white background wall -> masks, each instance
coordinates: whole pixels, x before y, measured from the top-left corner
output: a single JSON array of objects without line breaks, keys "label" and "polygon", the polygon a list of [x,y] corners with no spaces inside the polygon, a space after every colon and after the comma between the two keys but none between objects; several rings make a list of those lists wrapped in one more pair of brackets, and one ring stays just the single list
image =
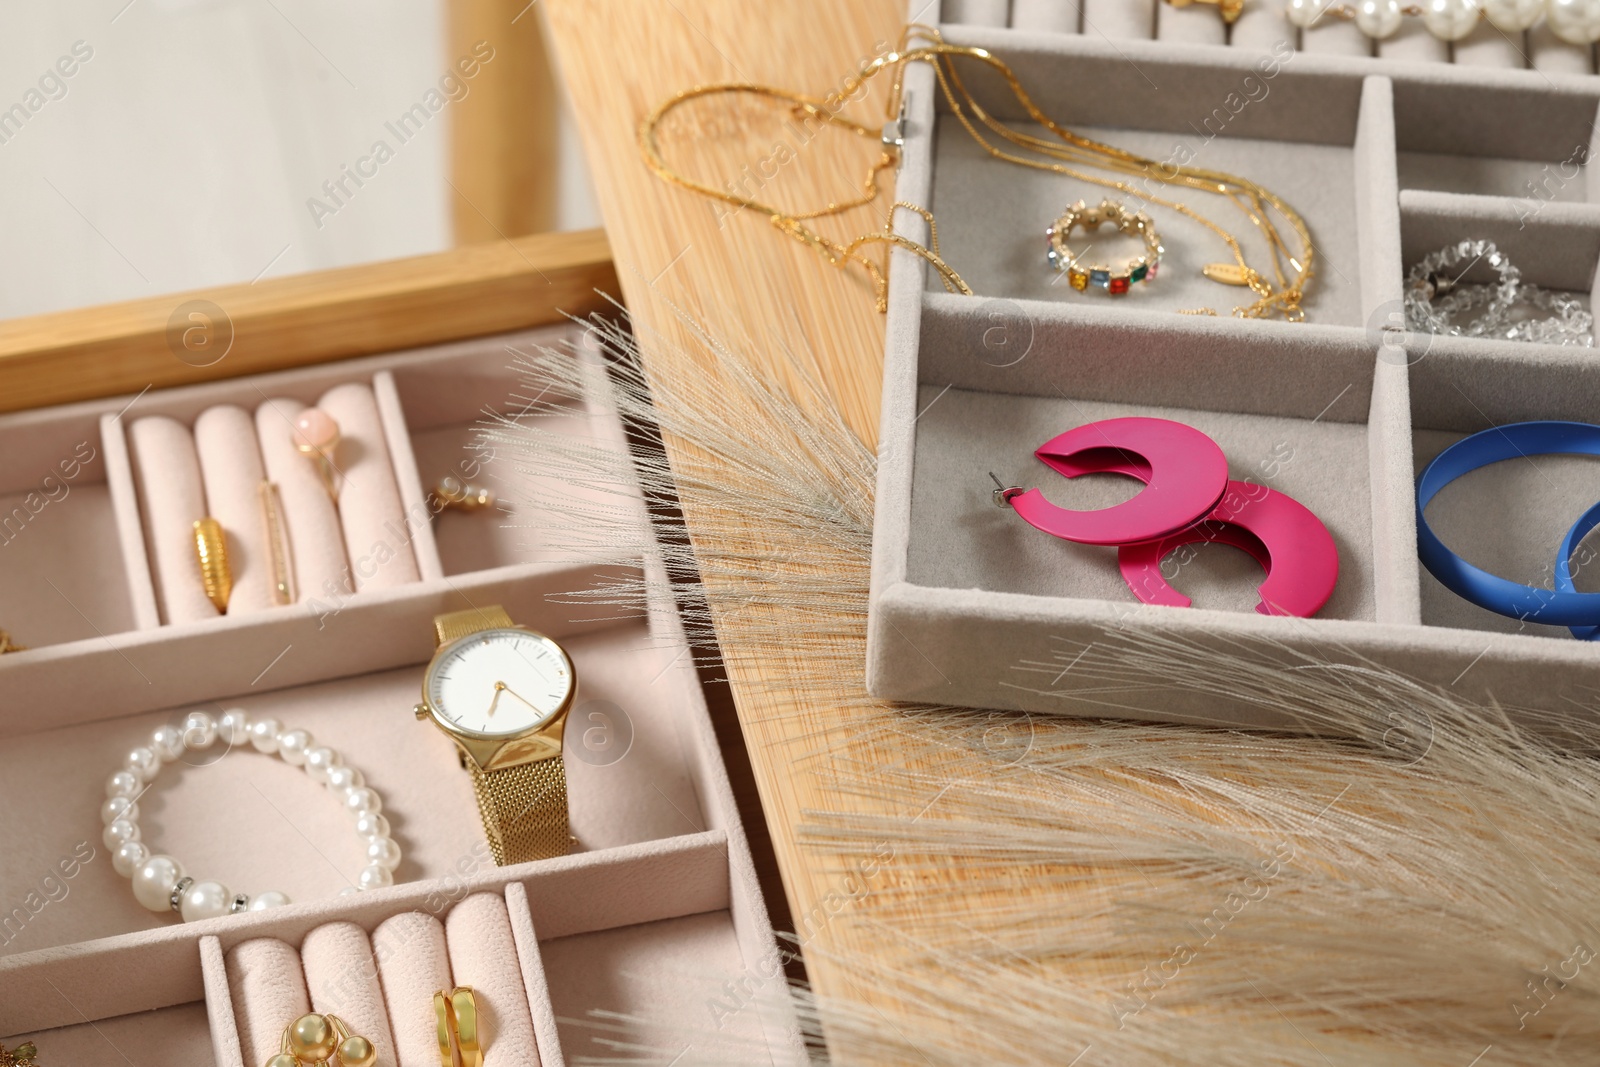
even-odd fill
[{"label": "white background wall", "polygon": [[[14,0],[0,8],[0,120],[15,103],[38,108],[0,130],[0,318],[449,248],[448,105],[403,146],[384,128],[438,83],[456,57],[448,56],[441,0]],[[379,137],[395,146],[395,156],[318,227],[306,202],[369,150]],[[598,224],[579,154],[568,129],[562,157],[562,229]],[[39,83],[80,40],[93,55],[60,85]]]}]

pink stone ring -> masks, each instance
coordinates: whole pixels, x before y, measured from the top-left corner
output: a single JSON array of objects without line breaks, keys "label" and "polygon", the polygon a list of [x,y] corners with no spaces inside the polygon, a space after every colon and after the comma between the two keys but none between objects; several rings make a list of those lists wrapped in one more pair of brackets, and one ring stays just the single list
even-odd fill
[{"label": "pink stone ring", "polygon": [[300,412],[294,419],[292,439],[297,450],[315,461],[330,495],[337,497],[336,470],[333,464],[333,455],[340,441],[340,431],[337,423],[327,412],[315,407],[309,407]]}]

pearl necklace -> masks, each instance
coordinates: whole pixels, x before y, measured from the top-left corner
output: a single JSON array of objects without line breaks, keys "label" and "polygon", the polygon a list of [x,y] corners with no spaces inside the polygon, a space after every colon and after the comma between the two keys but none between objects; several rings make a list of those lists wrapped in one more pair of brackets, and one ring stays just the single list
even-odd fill
[{"label": "pearl necklace", "polygon": [[181,726],[163,725],[154,731],[148,744],[132,749],[106,783],[107,799],[102,806],[103,838],[118,874],[131,879],[134,896],[143,906],[155,912],[175,911],[187,922],[290,904],[288,895],[272,889],[252,897],[234,893],[220,882],[190,878],[179,861],[167,855],[154,855],[140,837],[137,801],[158,775],[163,764],[179,759],[186,751],[207,749],[220,739],[231,748],[248,742],[257,752],[276,754],[291,765],[303,767],[312,780],[326,786],[355,817],[357,835],[362,839],[367,863],[346,893],[393,885],[393,871],[401,861],[401,850],[391,836],[378,793],[366,786],[361,772],[345,765],[336,750],[318,745],[305,730],[286,729],[275,718],[252,720],[243,709],[234,708],[215,718],[202,710],[188,713]]},{"label": "pearl necklace", "polygon": [[1543,16],[1554,34],[1572,45],[1587,46],[1600,38],[1600,0],[1427,0],[1402,6],[1401,0],[1358,0],[1354,3],[1338,3],[1333,0],[1286,0],[1285,13],[1291,24],[1306,30],[1325,16],[1352,20],[1361,32],[1372,39],[1385,39],[1399,31],[1404,15],[1420,16],[1431,35],[1448,42],[1463,40],[1476,28],[1480,15],[1503,32],[1519,33],[1531,28]]}]

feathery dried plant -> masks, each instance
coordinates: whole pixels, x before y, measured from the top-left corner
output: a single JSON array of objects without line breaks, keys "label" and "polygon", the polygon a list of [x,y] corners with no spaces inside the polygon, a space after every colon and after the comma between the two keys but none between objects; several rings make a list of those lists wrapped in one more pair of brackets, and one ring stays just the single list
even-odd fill
[{"label": "feathery dried plant", "polygon": [[[799,919],[791,941],[847,980],[822,992],[794,989],[781,1007],[840,1064],[1342,1064],[1574,1064],[1600,1061],[1600,880],[1600,764],[1532,736],[1497,707],[1473,706],[1374,666],[1320,663],[1265,642],[1223,654],[1109,631],[1086,653],[1074,647],[1032,669],[1055,674],[1066,663],[1104,686],[1195,688],[1295,715],[1311,736],[1280,736],[1174,726],[882,704],[862,689],[875,461],[811,382],[762,380],[733,345],[696,330],[700,375],[647,381],[626,326],[595,319],[590,334],[620,359],[608,378],[582,350],[527,352],[520,361],[536,414],[566,411],[571,396],[613,411],[632,432],[668,438],[675,455],[620,456],[612,443],[542,428],[538,417],[488,424],[482,432],[542,485],[581,484],[587,493],[541,492],[515,503],[575,553],[631,555],[655,537],[671,577],[700,581],[705,596],[678,594],[692,635],[706,639],[716,629],[747,720],[775,712],[772,695],[797,686],[824,696],[837,715],[791,758],[798,774],[817,775],[828,799],[797,832],[841,888]],[[595,1063],[776,1063],[768,1052],[694,1020],[597,1015],[588,1025],[615,1053]],[[622,583],[573,594],[640,610],[650,589]],[[640,484],[648,501],[680,500],[690,526],[662,507],[646,516],[635,504]]]}]

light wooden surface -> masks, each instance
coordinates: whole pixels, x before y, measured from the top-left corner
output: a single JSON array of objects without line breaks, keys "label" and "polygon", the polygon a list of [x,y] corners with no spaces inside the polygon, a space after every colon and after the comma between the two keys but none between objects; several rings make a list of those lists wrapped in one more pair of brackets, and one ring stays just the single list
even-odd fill
[{"label": "light wooden surface", "polygon": [[[903,6],[896,0],[821,0],[808,4],[743,4],[727,0],[686,0],[646,5],[630,0],[544,0],[551,42],[571,97],[614,252],[623,293],[643,337],[647,369],[655,377],[696,372],[686,361],[698,347],[669,303],[758,360],[780,381],[802,375],[823,382],[859,437],[875,444],[881,387],[884,323],[864,274],[839,272],[756,216],[726,217],[722,208],[652,177],[641,161],[636,138],[639,121],[658,101],[700,82],[760,81],[822,95],[838,86],[900,31]],[[844,711],[801,690],[781,694],[734,671],[734,692],[792,916],[808,917],[837,886],[844,860],[800,849],[794,833],[807,807],[825,806],[818,781],[795,757],[812,750]],[[665,130],[671,159],[705,179],[737,180],[746,166],[766,198],[795,209],[852,196],[877,146],[829,134],[795,145],[789,163],[772,166],[774,142],[793,137],[769,108],[717,119],[713,109],[694,112]],[[824,923],[808,944],[808,967],[819,992],[849,995],[849,977],[829,967],[825,957],[851,935],[847,923]],[[842,238],[881,226],[889,195],[880,205],[820,224],[826,233]],[[861,120],[881,121],[882,97],[875,94],[851,111]],[[740,641],[740,627],[719,624],[719,639],[727,650]],[[696,517],[686,501],[691,532]],[[715,612],[717,589],[707,589]]]},{"label": "light wooden surface", "polygon": [[548,324],[599,306],[597,291],[615,292],[616,282],[604,233],[592,229],[479,244],[446,252],[0,322],[0,411],[11,411],[250,374]]},{"label": "light wooden surface", "polygon": [[560,126],[558,97],[539,18],[529,0],[448,0],[450,55],[458,58],[490,53],[495,58],[480,69],[471,92],[455,106],[451,134],[451,196],[454,237],[459,245],[552,230],[558,226]]}]

